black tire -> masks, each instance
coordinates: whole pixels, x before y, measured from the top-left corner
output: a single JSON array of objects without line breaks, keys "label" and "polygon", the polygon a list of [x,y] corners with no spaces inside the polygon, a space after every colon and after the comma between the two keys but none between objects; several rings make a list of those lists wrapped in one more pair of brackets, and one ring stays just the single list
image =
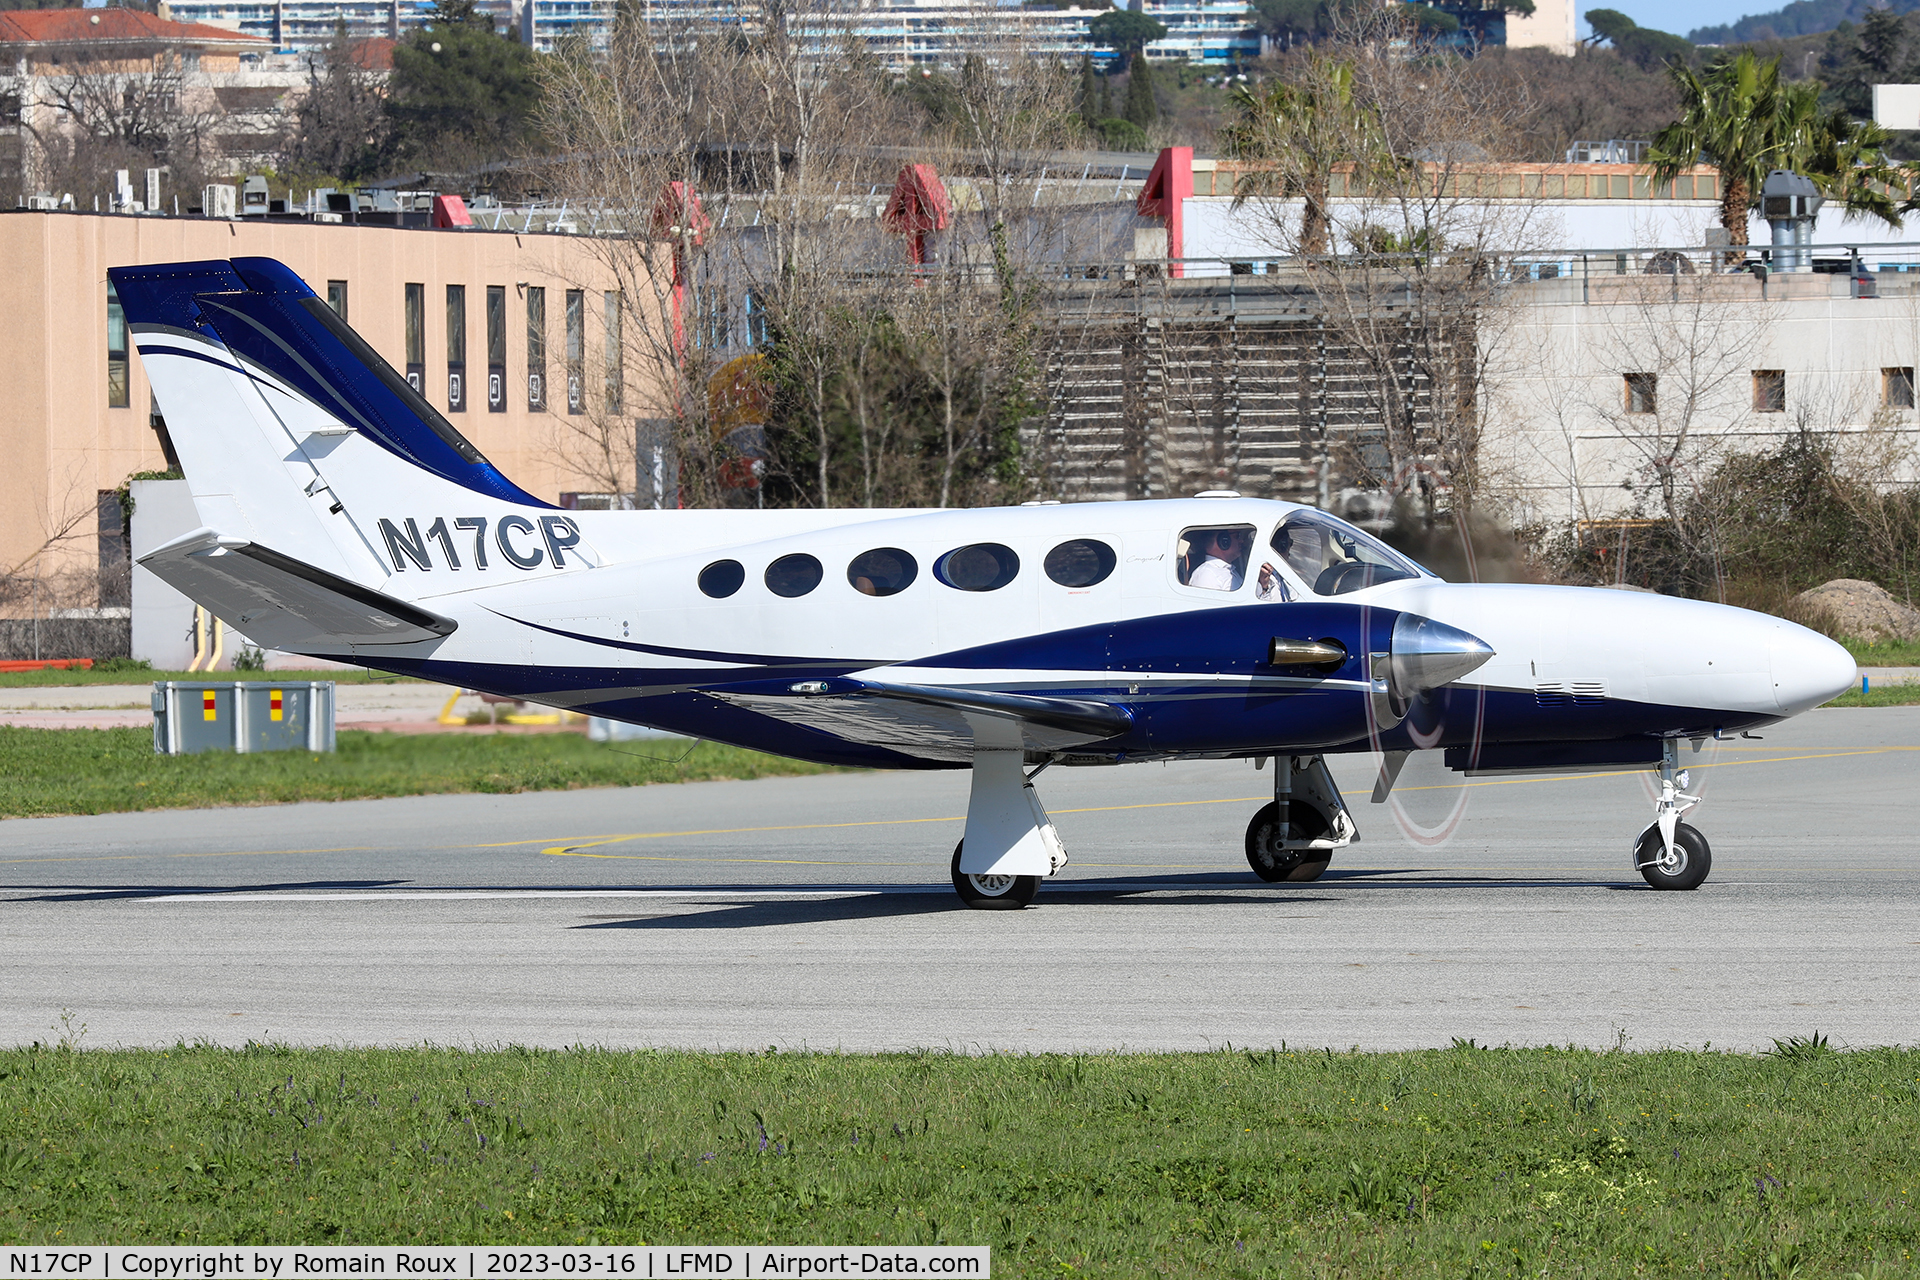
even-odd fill
[{"label": "black tire", "polygon": [[956,892],[968,907],[978,910],[1021,910],[1032,902],[1037,893],[1041,878],[1037,876],[1001,875],[963,875],[959,867],[964,840],[955,846],[951,862],[951,876]]},{"label": "black tire", "polygon": [[1664,865],[1665,845],[1657,825],[1645,832],[1636,845],[1635,860],[1646,882],[1654,889],[1680,891],[1697,889],[1708,877],[1712,865],[1709,842],[1698,830],[1682,822],[1676,828],[1674,841],[1675,865]]},{"label": "black tire", "polygon": [[1278,802],[1269,803],[1256,813],[1248,826],[1245,843],[1248,863],[1256,876],[1269,883],[1316,881],[1330,864],[1331,853],[1323,850],[1288,850],[1278,847],[1283,839],[1308,840],[1323,837],[1331,827],[1327,819],[1316,807],[1301,800],[1293,800],[1289,805],[1288,833],[1283,837],[1278,830]]}]

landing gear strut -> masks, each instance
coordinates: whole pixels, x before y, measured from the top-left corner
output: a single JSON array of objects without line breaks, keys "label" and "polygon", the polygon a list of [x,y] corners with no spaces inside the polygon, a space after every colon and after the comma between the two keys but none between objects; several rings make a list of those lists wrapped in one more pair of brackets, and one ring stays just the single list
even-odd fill
[{"label": "landing gear strut", "polygon": [[951,864],[952,883],[967,907],[988,910],[1018,910],[1032,902],[1042,878],[1056,874],[1067,862],[1066,851],[1033,786],[1033,780],[1047,766],[1043,763],[1030,774],[1024,771],[1021,749],[996,747],[975,749],[971,792],[964,839],[956,846]]},{"label": "landing gear strut", "polygon": [[1283,755],[1275,758],[1275,800],[1256,812],[1246,832],[1246,857],[1255,875],[1267,883],[1315,881],[1329,866],[1333,850],[1350,844],[1358,833],[1321,756],[1299,757]]},{"label": "landing gear strut", "polygon": [[1656,819],[1639,835],[1634,846],[1634,866],[1652,888],[1663,890],[1693,890],[1707,879],[1711,865],[1710,845],[1698,830],[1680,821],[1681,815],[1699,803],[1700,797],[1684,793],[1689,779],[1686,771],[1678,769],[1678,739],[1668,738],[1662,744],[1660,796],[1656,803]]}]

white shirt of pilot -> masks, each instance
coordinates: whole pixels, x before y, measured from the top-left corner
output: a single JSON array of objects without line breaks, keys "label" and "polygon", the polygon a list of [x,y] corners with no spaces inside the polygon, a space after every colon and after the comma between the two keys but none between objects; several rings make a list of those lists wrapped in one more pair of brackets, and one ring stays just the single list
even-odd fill
[{"label": "white shirt of pilot", "polygon": [[1237,591],[1245,580],[1243,571],[1228,561],[1210,556],[1190,574],[1189,586],[1222,591]]}]

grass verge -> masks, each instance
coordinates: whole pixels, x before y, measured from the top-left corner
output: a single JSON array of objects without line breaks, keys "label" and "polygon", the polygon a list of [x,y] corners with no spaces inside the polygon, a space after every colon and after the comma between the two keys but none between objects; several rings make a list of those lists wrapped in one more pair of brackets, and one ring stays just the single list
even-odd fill
[{"label": "grass verge", "polygon": [[214,1049],[124,1052],[43,1047],[0,1053],[0,1239],[44,1243],[989,1243],[996,1275],[1366,1276],[1911,1275],[1919,1235],[1920,1051],[1834,1052],[1816,1035],[1762,1058],[1725,1053],[1478,1049],[1375,1054],[1273,1051],[1141,1056],[723,1055],[672,1052]]},{"label": "grass verge", "polygon": [[301,752],[164,756],[154,754],[150,729],[52,730],[0,726],[0,818],[469,792],[500,793],[827,772],[825,767],[709,742],[660,741],[600,744],[576,734],[392,734],[361,731],[339,731],[336,753],[317,755]]},{"label": "grass verge", "polygon": [[1888,642],[1880,644],[1871,644],[1856,640],[1842,640],[1841,642],[1855,658],[1859,666],[1920,666],[1920,642]]},{"label": "grass verge", "polygon": [[1871,685],[1864,696],[1857,687],[1822,705],[1830,707],[1882,707],[1920,704],[1920,683],[1904,684],[1888,684]]}]

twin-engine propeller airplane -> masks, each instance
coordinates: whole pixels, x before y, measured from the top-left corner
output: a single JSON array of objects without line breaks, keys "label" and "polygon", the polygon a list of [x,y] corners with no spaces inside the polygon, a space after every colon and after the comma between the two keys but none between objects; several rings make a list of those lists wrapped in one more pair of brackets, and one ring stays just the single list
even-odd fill
[{"label": "twin-engine propeller airplane", "polygon": [[1067,858],[1032,784],[1041,769],[1188,758],[1273,760],[1275,797],[1249,823],[1245,856],[1262,881],[1312,881],[1357,831],[1324,762],[1332,752],[1382,752],[1375,802],[1384,801],[1410,752],[1442,749],[1447,766],[1470,773],[1658,767],[1656,816],[1633,843],[1633,865],[1655,889],[1694,889],[1709,874],[1708,842],[1679,818],[1692,804],[1679,746],[1760,727],[1826,702],[1856,678],[1848,652],[1810,629],[1744,610],[1663,596],[1553,586],[1449,584],[1357,528],[1309,507],[1219,493],[1193,499],[967,510],[560,511],[520,490],[280,262],[245,258],[110,270],[204,526],[143,556],[140,562],[257,643],[816,761],[881,768],[973,768],[965,832],[950,861],[954,888],[974,908],[1023,907]]}]

